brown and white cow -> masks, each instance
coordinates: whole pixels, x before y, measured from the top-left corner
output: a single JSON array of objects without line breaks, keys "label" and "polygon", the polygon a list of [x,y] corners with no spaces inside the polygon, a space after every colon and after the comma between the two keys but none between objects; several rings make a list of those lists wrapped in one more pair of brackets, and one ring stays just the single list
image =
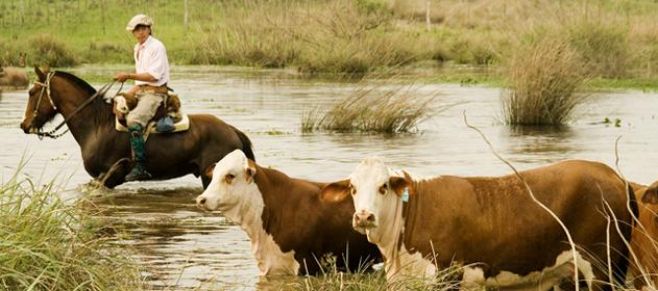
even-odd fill
[{"label": "brown and white cow", "polygon": [[[592,285],[592,280],[609,281],[606,268],[608,260],[606,239],[609,232],[610,260],[617,284],[622,284],[627,266],[627,248],[622,239],[629,239],[631,232],[629,224],[632,220],[626,206],[627,202],[635,203],[624,182],[613,170],[603,164],[586,161],[567,161],[519,173],[531,188],[535,197],[553,211],[569,230],[579,251],[573,256],[564,231],[555,220],[532,199],[523,182],[515,175],[499,177],[470,177],[442,176],[421,180],[390,170],[380,158],[369,158],[364,160],[346,180],[330,184],[323,189],[323,197],[336,200],[352,196],[356,211],[353,217],[353,227],[365,232],[369,240],[377,245],[385,259],[385,270],[389,282],[408,277],[432,279],[439,268],[445,268],[454,264],[465,265],[462,281],[463,286],[479,286],[544,290],[559,284],[573,285],[574,274],[572,257],[576,257],[581,279]],[[609,204],[623,235],[616,231],[614,224],[608,225],[608,218],[613,217],[603,201]],[[608,288],[595,285],[595,289]]]},{"label": "brown and white cow", "polygon": [[633,187],[638,204],[639,212],[639,223],[634,226],[632,235],[631,248],[637,261],[631,265],[630,272],[635,288],[642,290],[656,290],[658,287],[658,182],[654,182],[650,187],[633,183]]},{"label": "brown and white cow", "polygon": [[353,204],[350,199],[338,202],[320,200],[320,191],[326,184],[291,178],[279,171],[259,166],[245,156],[242,151],[237,150],[225,156],[217,163],[212,171],[212,180],[206,190],[196,198],[197,206],[206,210],[220,210],[225,217],[240,225],[250,238],[253,252],[262,276],[281,275],[316,274],[321,271],[321,260],[327,255],[335,256],[337,267],[343,270],[363,270],[381,257],[376,246],[368,242],[366,236],[355,231],[351,225],[351,218],[354,212]]}]

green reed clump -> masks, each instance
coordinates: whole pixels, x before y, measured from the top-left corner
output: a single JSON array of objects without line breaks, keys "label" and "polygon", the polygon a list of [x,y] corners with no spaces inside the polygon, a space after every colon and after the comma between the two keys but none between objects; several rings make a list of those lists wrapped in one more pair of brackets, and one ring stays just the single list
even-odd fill
[{"label": "green reed clump", "polygon": [[16,176],[0,186],[0,240],[0,289],[5,290],[137,290],[141,289],[139,273],[136,267],[121,254],[121,250],[96,234],[97,228],[88,217],[84,217],[75,207],[62,202],[54,191],[52,183],[44,186],[35,185],[30,179],[19,180]]},{"label": "green reed clump", "polygon": [[369,132],[392,133],[412,132],[416,129],[416,125],[421,121],[429,117],[432,110],[429,104],[434,100],[434,96],[428,96],[420,93],[411,86],[398,86],[389,89],[382,86],[362,86],[347,97],[330,106],[329,110],[324,110],[319,107],[314,108],[304,113],[302,117],[302,131],[307,132],[318,130],[326,130],[342,132]]},{"label": "green reed clump", "polygon": [[507,70],[507,76],[508,88],[503,94],[502,98],[504,119],[508,125],[546,125],[559,126],[565,124],[572,116],[574,108],[579,104],[585,101],[585,96],[576,92],[586,79],[586,75],[583,69],[584,64],[580,57],[568,44],[559,37],[545,37],[522,48],[513,56]]},{"label": "green reed clump", "polygon": [[30,55],[31,57],[31,62],[38,65],[48,65],[54,67],[68,67],[77,65],[79,62],[75,54],[65,43],[51,35],[45,34],[41,34],[30,39],[29,44],[31,51]]}]

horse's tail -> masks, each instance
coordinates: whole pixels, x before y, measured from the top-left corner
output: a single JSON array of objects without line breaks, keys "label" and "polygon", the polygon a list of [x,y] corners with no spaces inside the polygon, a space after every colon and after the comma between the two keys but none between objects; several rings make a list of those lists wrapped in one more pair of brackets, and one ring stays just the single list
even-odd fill
[{"label": "horse's tail", "polygon": [[255,163],[255,156],[252,149],[252,143],[248,137],[243,132],[238,129],[234,127],[233,128],[234,130],[238,136],[242,144],[242,149],[241,149],[249,159],[253,160]]}]

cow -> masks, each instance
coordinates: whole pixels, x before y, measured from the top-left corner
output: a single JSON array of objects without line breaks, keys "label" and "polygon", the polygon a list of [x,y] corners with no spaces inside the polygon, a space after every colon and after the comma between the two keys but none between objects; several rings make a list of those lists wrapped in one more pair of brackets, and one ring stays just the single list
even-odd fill
[{"label": "cow", "polygon": [[19,89],[25,89],[29,84],[29,79],[26,70],[22,68],[12,67],[0,67],[0,87],[9,87]]},{"label": "cow", "polygon": [[340,270],[355,271],[367,270],[369,266],[381,258],[376,246],[368,242],[366,236],[355,231],[351,225],[351,218],[354,211],[353,204],[350,199],[338,202],[321,200],[320,191],[327,184],[292,178],[277,170],[261,167],[246,157],[242,151],[236,149],[207,170],[213,178],[206,190],[196,198],[197,207],[206,210],[220,210],[225,217],[238,224],[247,234],[251,241],[251,246],[261,275],[268,276],[309,274],[314,275],[323,271],[323,261],[335,259],[336,265]]},{"label": "cow", "polygon": [[[363,160],[347,179],[329,184],[321,191],[324,199],[338,201],[352,197],[355,208],[352,224],[354,228],[367,234],[368,240],[378,246],[385,260],[384,267],[388,282],[399,282],[409,277],[431,280],[439,269],[455,265],[463,265],[462,286],[543,290],[556,286],[573,286],[575,257],[580,274],[579,278],[597,290],[610,288],[594,281],[608,282],[607,263],[609,249],[615,284],[622,284],[626,273],[628,248],[624,241],[630,239],[632,218],[626,203],[636,207],[633,195],[629,194],[625,183],[615,171],[601,163],[575,160],[563,162],[502,177],[472,177],[442,176],[426,179],[418,179],[405,172],[396,172],[388,168],[382,159],[374,157]],[[553,217],[533,200],[533,196],[555,214],[569,231],[577,250],[573,252],[563,229]]]},{"label": "cow", "polygon": [[632,183],[635,196],[638,201],[639,215],[639,223],[634,226],[632,234],[631,245],[631,249],[637,262],[631,265],[630,274],[636,289],[641,290],[655,290],[658,286],[658,181],[649,186]]}]

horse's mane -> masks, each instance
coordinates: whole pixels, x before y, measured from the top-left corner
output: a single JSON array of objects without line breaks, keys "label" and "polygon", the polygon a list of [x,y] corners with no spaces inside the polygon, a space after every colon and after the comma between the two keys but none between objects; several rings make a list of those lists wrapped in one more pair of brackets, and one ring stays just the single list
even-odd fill
[{"label": "horse's mane", "polygon": [[96,93],[96,89],[91,86],[90,84],[76,76],[70,73],[61,71],[57,71],[54,73],[58,76],[63,77],[68,80],[73,82],[75,84],[89,93],[89,95]]},{"label": "horse's mane", "polygon": [[[92,116],[97,124],[99,124],[107,122],[111,122],[114,118],[114,116],[111,109],[111,105],[106,103],[104,100],[105,96],[97,96],[92,104],[96,105],[91,107],[97,112]],[[90,97],[98,91],[90,85],[90,84],[76,76],[70,73],[61,71],[55,71],[56,75],[64,78],[70,81],[75,85],[87,92]]]}]

